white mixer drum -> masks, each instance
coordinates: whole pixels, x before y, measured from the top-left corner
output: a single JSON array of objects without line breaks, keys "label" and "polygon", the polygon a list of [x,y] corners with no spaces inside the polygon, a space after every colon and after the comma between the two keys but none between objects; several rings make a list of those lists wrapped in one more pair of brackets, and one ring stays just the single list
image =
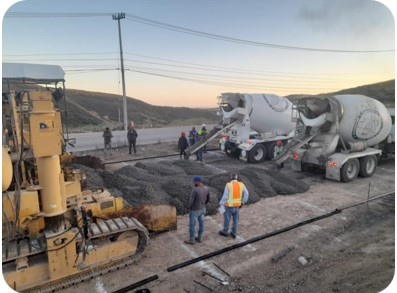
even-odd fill
[{"label": "white mixer drum", "polygon": [[272,132],[281,135],[286,135],[295,129],[295,124],[292,120],[292,103],[286,98],[271,94],[252,94],[250,95],[245,95],[247,101],[251,99],[251,109],[249,109],[251,125],[251,128],[256,131],[262,133]]},{"label": "white mixer drum", "polygon": [[340,121],[340,133],[345,142],[367,141],[367,145],[370,147],[378,144],[387,138],[392,126],[391,118],[385,106],[381,102],[363,95],[336,95],[335,97],[339,102],[343,109],[343,115]]}]

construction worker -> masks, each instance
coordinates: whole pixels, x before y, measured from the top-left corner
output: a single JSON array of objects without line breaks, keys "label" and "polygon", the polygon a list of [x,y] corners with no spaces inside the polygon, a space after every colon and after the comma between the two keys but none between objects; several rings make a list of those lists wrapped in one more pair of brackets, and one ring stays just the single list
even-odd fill
[{"label": "construction worker", "polygon": [[112,153],[112,151],[111,140],[113,136],[112,133],[108,127],[106,127],[105,131],[104,131],[102,136],[104,139],[104,153],[106,154],[108,149],[110,152],[111,155]]},{"label": "construction worker", "polygon": [[180,159],[182,159],[182,154],[185,155],[186,155],[185,149],[186,151],[186,149],[189,145],[188,141],[186,137],[186,133],[185,132],[181,132],[181,136],[179,138],[178,144],[178,148],[180,151]]},{"label": "construction worker", "polygon": [[[202,139],[204,139],[208,133],[208,130],[206,128],[206,124],[204,123],[203,122],[202,127],[198,132],[199,137]],[[206,150],[206,146],[205,144],[203,148],[202,148],[204,153],[208,152]]]},{"label": "construction worker", "polygon": [[189,132],[189,142],[190,146],[194,145],[198,136],[198,134],[195,128],[196,127],[192,127],[192,128]]},{"label": "construction worker", "polygon": [[192,127],[192,130],[189,131],[189,143],[191,147],[193,145],[197,142],[196,141],[198,134],[196,130],[196,127]]},{"label": "construction worker", "polygon": [[[209,192],[207,187],[203,185],[201,176],[195,176],[193,179],[194,186],[191,193],[189,201],[189,240],[185,240],[184,242],[191,245],[194,245],[196,241],[200,243],[202,241],[202,237],[204,229],[204,217],[206,210],[205,206],[209,202],[210,198]],[[198,235],[199,236],[195,237],[195,232],[196,220],[198,220],[199,226]]]},{"label": "construction worker", "polygon": [[[276,143],[276,144],[273,151],[273,158],[274,158],[282,152],[284,148],[283,142],[280,140],[279,139]],[[284,163],[281,163],[280,166],[282,168],[284,167]]]},{"label": "construction worker", "polygon": [[238,181],[238,174],[232,173],[230,177],[231,181],[226,184],[223,195],[219,203],[221,207],[220,210],[224,210],[223,214],[224,216],[224,225],[223,230],[218,231],[220,235],[227,237],[230,235],[228,234],[230,219],[233,218],[233,222],[230,236],[231,235],[235,239],[237,236],[237,232],[239,217],[239,213],[241,206],[248,201],[249,193],[247,189],[243,183]]},{"label": "construction worker", "polygon": [[136,140],[138,136],[137,131],[136,131],[134,126],[131,125],[128,130],[127,134],[127,138],[129,143],[129,154],[131,154],[132,149],[132,145],[134,149],[134,154],[136,154]]}]

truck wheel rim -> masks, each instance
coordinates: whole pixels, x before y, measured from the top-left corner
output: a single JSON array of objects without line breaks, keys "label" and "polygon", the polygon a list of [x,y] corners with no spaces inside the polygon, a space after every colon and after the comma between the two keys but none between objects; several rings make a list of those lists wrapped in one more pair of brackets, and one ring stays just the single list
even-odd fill
[{"label": "truck wheel rim", "polygon": [[369,158],[366,162],[365,168],[367,173],[368,174],[372,174],[373,171],[374,173],[375,165],[375,160],[373,158]]},{"label": "truck wheel rim", "polygon": [[255,156],[253,157],[257,160],[261,160],[263,157],[264,153],[262,149],[260,147],[259,149],[255,151]]},{"label": "truck wheel rim", "polygon": [[347,166],[347,174],[349,178],[352,178],[356,176],[358,169],[356,165],[357,164],[351,163]]}]

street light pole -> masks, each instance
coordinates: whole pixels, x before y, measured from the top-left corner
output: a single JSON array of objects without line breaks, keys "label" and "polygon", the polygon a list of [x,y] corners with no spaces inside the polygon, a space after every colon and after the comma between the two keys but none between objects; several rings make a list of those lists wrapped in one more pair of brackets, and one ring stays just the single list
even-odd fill
[{"label": "street light pole", "polygon": [[113,20],[118,20],[119,41],[120,49],[120,54],[121,72],[122,78],[123,98],[123,114],[124,126],[124,130],[127,130],[128,128],[127,106],[126,96],[125,79],[124,69],[123,52],[122,47],[121,28],[120,19],[126,18],[125,17],[125,13],[120,13],[116,14],[112,14]]}]

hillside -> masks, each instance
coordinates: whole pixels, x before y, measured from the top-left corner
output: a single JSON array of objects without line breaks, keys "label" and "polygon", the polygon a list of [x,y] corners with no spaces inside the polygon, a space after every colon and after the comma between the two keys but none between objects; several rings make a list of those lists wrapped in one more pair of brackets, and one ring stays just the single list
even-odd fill
[{"label": "hillside", "polygon": [[[114,129],[122,129],[119,120],[123,121],[123,116],[122,97],[117,95],[77,90],[67,90],[67,99],[68,117],[70,128],[76,128],[84,125],[88,125],[101,127],[105,125],[109,125]],[[132,120],[139,128],[158,127],[183,125],[198,124],[205,123],[210,124],[218,122],[219,120],[214,109],[210,110],[202,109],[196,109],[184,107],[174,107],[154,106],[146,103],[139,100],[127,97],[127,107],[129,120]]]},{"label": "hillside", "polygon": [[[123,129],[123,116],[122,97],[118,95],[104,93],[70,89],[66,89],[66,103],[68,127],[70,132],[103,131],[104,127],[109,127],[113,130],[119,130]],[[155,106],[127,96],[127,106],[129,122],[134,121],[135,125],[140,128],[159,127],[185,125],[195,125],[204,123],[209,124],[213,124],[219,122],[219,118],[216,114],[216,109],[198,109],[182,107]],[[11,89],[16,91],[37,89],[38,85],[26,84],[11,84]],[[64,117],[65,115],[65,104],[63,99],[59,105]],[[3,84],[3,89],[8,89],[7,85]]]},{"label": "hillside", "polygon": [[[395,79],[387,81],[368,85],[367,85],[346,89],[340,91],[329,93],[325,93],[317,95],[314,95],[314,97],[326,96],[344,94],[361,94],[378,100],[383,103],[388,107],[394,108],[395,104]],[[292,101],[296,100],[300,98],[309,96],[310,95],[295,94],[293,95],[285,96]]]},{"label": "hillside", "polygon": [[[74,132],[99,131],[103,131],[104,127],[109,127],[113,130],[122,129],[123,121],[122,97],[118,95],[80,90],[66,89],[66,102],[68,123],[69,131]],[[196,109],[184,107],[174,107],[154,106],[133,98],[127,97],[127,101],[128,117],[140,128],[158,127],[201,124],[202,123],[211,124],[219,122],[219,117],[216,116],[216,109]],[[356,88],[345,89],[337,92],[321,94],[316,96],[325,96],[339,94],[362,94],[377,99],[383,103],[388,107],[394,107],[395,103],[395,80],[390,80],[384,82],[356,87]],[[28,85],[13,86],[13,90],[28,89],[32,89],[36,86]],[[309,95],[297,94],[286,96],[292,101]],[[64,100],[59,105],[64,114]]]}]

